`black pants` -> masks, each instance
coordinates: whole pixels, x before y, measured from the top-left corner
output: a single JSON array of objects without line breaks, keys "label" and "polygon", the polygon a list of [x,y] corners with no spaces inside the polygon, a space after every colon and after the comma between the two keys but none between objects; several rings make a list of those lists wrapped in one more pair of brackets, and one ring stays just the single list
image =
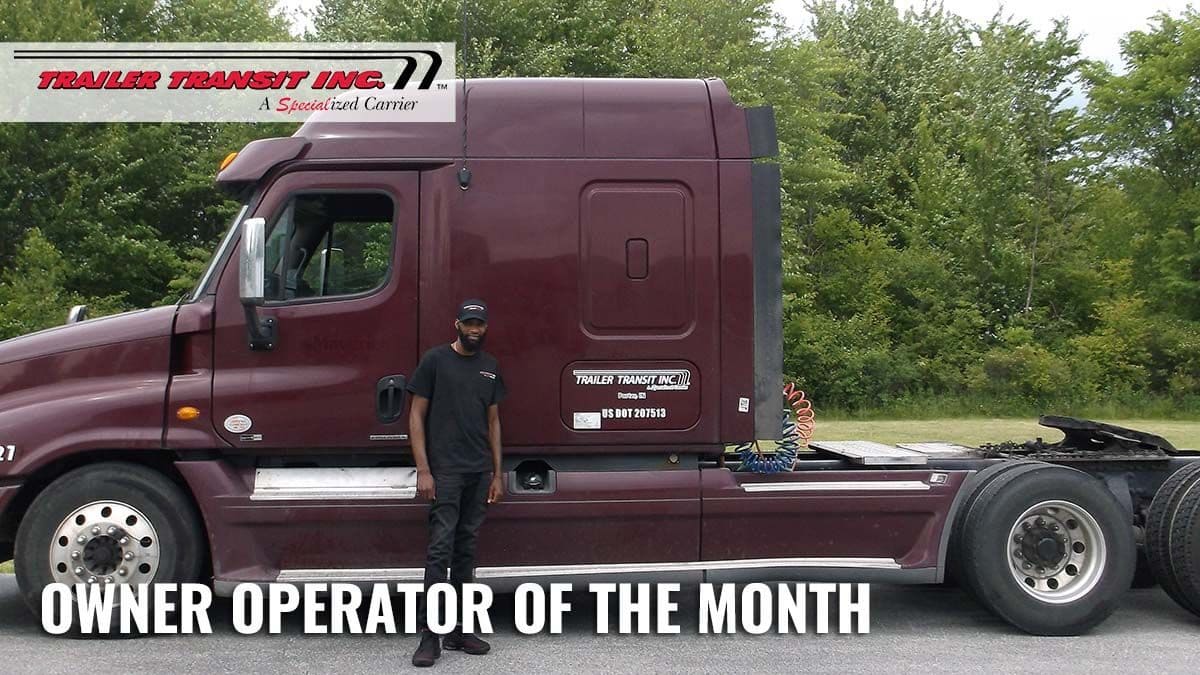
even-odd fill
[{"label": "black pants", "polygon": [[[478,473],[434,475],[436,499],[431,503],[429,513],[429,539],[424,576],[425,591],[419,607],[418,622],[424,628],[426,623],[426,601],[430,587],[435,583],[446,582],[449,569],[449,582],[456,588],[461,610],[462,584],[474,582],[474,564],[478,532],[484,520],[487,506],[487,498],[492,476],[492,472]],[[443,617],[447,608],[443,607]]]}]

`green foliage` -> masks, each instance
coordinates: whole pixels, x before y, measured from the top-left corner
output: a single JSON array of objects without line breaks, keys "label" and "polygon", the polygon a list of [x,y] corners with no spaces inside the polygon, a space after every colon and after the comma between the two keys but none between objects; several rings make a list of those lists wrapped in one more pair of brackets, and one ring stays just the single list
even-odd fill
[{"label": "green foliage", "polygon": [[[812,24],[799,30],[783,25],[767,0],[471,0],[461,72],[473,77],[540,76],[625,77],[721,77],[742,105],[772,104],[776,110],[783,184],[785,370],[825,411],[860,414],[1106,412],[1127,404],[1148,415],[1200,412],[1200,93],[1200,16],[1193,10],[1157,17],[1148,30],[1129,33],[1122,44],[1128,68],[1122,75],[1079,58],[1079,40],[1063,22],[1044,34],[1001,16],[978,26],[939,7],[901,13],[890,0],[819,0],[811,6]],[[106,312],[175,300],[194,284],[237,206],[212,190],[213,169],[224,155],[255,138],[291,134],[290,125],[0,125],[0,337],[60,323],[68,306],[84,301]],[[276,0],[69,0],[53,3],[11,0],[0,7],[0,40],[289,40]],[[324,0],[305,39],[327,41],[461,41],[459,0]],[[1064,104],[1081,84],[1091,100],[1085,111]],[[369,261],[383,263],[387,250],[367,249]]]},{"label": "green foliage", "polygon": [[18,254],[0,277],[0,340],[61,324],[65,321],[67,309],[77,304],[88,303],[90,310],[102,314],[117,311],[122,299],[118,296],[99,298],[87,298],[65,288],[71,272],[70,266],[62,254],[37,228],[28,231]]},{"label": "green foliage", "polygon": [[[1187,396],[1196,382],[1193,351],[1200,308],[1200,257],[1190,192],[1171,188],[1197,166],[1180,145],[1192,142],[1185,128],[1162,126],[1146,116],[1194,115],[1200,22],[1191,11],[1181,20],[1160,17],[1157,31],[1127,38],[1128,75],[1116,77],[1078,59],[1078,42],[1062,22],[1041,36],[1024,24],[998,20],[976,26],[936,7],[902,14],[887,0],[816,4],[812,34],[836,63],[829,133],[852,177],[799,238],[789,266],[786,373],[835,410],[898,409],[906,400],[931,401],[957,397],[995,411],[1086,405],[1153,394]],[[1094,104],[1085,113],[1064,105],[1074,83],[1086,74]]]},{"label": "green foliage", "polygon": [[1088,64],[1082,71],[1091,85],[1090,126],[1096,137],[1090,148],[1100,156],[1101,164],[1124,189],[1137,230],[1137,255],[1133,257],[1138,284],[1158,310],[1200,320],[1200,241],[1196,232],[1200,217],[1200,93],[1195,74],[1200,71],[1200,13],[1190,8],[1177,18],[1162,13],[1155,18],[1152,30],[1130,32],[1121,43],[1129,67],[1124,75],[1115,75],[1101,64]]},{"label": "green foliage", "polygon": [[[89,299],[92,316],[174,300],[194,284],[203,266],[195,249],[212,247],[237,206],[213,189],[213,176],[222,156],[256,138],[291,133],[282,125],[148,124],[0,124],[0,264],[8,270],[53,251],[63,263],[51,276],[47,270],[40,282],[59,289],[58,293],[30,299],[12,298],[0,316],[6,338],[25,329],[61,323],[70,304]],[[0,41],[289,40],[286,23],[271,0],[156,1],[152,0],[70,0],[60,3],[37,3],[15,0],[0,7]]]}]

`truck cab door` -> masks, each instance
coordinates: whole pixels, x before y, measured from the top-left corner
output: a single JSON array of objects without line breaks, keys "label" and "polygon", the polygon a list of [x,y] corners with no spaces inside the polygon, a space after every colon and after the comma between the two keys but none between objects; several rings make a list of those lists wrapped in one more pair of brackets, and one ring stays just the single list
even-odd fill
[{"label": "truck cab door", "polygon": [[298,171],[281,176],[268,189],[253,216],[266,219],[265,304],[258,308],[259,319],[272,321],[276,333],[268,349],[251,349],[238,287],[240,249],[236,248],[221,276],[217,290],[214,341],[213,418],[217,433],[235,447],[286,449],[324,448],[337,449],[381,447],[408,444],[404,386],[417,361],[417,232],[418,176],[416,172],[344,171]]}]

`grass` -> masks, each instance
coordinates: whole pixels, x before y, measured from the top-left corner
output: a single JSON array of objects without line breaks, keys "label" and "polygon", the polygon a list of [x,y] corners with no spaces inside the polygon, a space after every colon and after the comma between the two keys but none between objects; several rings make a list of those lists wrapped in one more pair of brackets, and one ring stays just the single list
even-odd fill
[{"label": "grass", "polygon": [[13,573],[13,564],[11,560],[6,562],[0,563],[0,574],[9,574]]},{"label": "grass", "polygon": [[1063,415],[1104,421],[1117,420],[1174,420],[1193,421],[1200,420],[1200,395],[1177,397],[1149,394],[1136,396],[1131,395],[1102,402],[1082,403],[1056,402],[1052,404],[1041,404],[968,395],[917,395],[884,402],[878,402],[865,409],[841,408],[822,404],[819,394],[813,398],[818,417],[827,420],[940,420],[974,418],[1017,418],[1036,419],[1039,414]]},{"label": "grass", "polygon": [[[912,420],[869,420],[823,419],[818,413],[814,434],[815,440],[871,440],[885,443],[931,441],[947,441],[973,446],[986,442],[1023,441],[1041,437],[1048,442],[1062,440],[1061,432],[1037,425],[1036,418],[968,418]],[[1104,419],[1105,422],[1160,435],[1179,448],[1200,448],[1200,421],[1184,421],[1151,419]]]}]

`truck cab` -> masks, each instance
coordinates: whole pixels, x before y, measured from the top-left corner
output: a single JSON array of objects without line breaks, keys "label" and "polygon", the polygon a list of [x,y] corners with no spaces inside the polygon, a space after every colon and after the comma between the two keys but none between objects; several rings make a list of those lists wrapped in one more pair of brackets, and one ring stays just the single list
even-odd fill
[{"label": "truck cab", "polygon": [[[219,591],[234,583],[303,577],[403,577],[419,566],[425,506],[415,497],[404,385],[424,350],[453,338],[453,309],[463,296],[487,298],[493,316],[488,350],[498,358],[512,393],[502,408],[510,497],[495,509],[479,555],[500,567],[698,562],[701,558],[699,457],[718,457],[726,445],[777,434],[781,360],[778,168],[753,161],[776,151],[770,109],[744,110],[719,80],[471,80],[468,118],[460,81],[456,124],[342,123],[315,115],[291,137],[254,141],[223,165],[216,184],[242,201],[242,208],[193,293],[178,305],[79,322],[0,344],[0,424],[16,452],[0,469],[1,541],[17,543],[17,565],[30,593],[48,580],[120,583],[122,567],[76,565],[66,550],[66,570],[34,574],[23,561],[20,541],[43,550],[52,538],[78,539],[120,523],[71,525],[67,507],[39,529],[25,517],[53,483],[74,471],[131,463],[155,472],[177,488],[178,510],[192,512],[204,533],[191,555],[207,556]],[[105,544],[96,555],[125,556],[128,547]]]}]

